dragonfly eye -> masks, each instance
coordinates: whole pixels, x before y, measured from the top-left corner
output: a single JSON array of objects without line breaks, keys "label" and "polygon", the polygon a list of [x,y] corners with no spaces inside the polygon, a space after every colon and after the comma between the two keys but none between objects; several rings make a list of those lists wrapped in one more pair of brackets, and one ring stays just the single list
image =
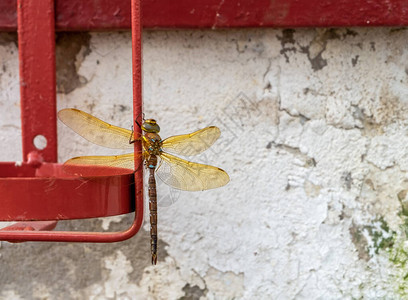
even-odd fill
[{"label": "dragonfly eye", "polygon": [[156,133],[160,132],[160,128],[156,121],[152,119],[148,119],[143,123],[141,128],[142,128],[143,131],[152,133]]}]

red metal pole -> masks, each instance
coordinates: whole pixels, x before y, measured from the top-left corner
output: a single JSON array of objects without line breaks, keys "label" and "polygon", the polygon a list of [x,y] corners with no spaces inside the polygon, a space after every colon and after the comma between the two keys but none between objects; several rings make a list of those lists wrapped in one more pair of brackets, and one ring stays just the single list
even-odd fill
[{"label": "red metal pole", "polygon": [[[142,91],[142,25],[141,2],[140,0],[132,0],[131,9],[132,39],[132,64],[133,86],[133,119],[141,118],[143,110]],[[136,216],[141,227],[143,220],[143,168],[138,166],[142,166],[141,157],[136,155],[136,153],[141,153],[142,149],[141,143],[134,143],[135,163],[135,171],[136,207]],[[138,126],[134,126],[136,133],[141,133],[141,128]]]},{"label": "red metal pole", "polygon": [[[18,22],[18,41],[20,68],[20,81],[22,136],[23,160],[27,161],[30,152],[38,152],[46,162],[57,162],[56,101],[55,40],[54,0],[18,0],[17,6]],[[34,139],[41,134],[46,140],[46,147],[42,149],[35,148]]]}]

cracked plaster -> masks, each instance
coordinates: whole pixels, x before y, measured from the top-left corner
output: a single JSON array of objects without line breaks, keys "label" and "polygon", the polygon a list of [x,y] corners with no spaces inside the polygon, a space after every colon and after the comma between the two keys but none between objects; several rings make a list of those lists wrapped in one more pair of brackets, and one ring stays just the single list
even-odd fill
[{"label": "cracked plaster", "polygon": [[[406,296],[406,225],[405,195],[408,189],[406,143],[408,80],[406,63],[408,54],[407,31],[387,28],[365,29],[226,30],[214,31],[146,31],[144,37],[144,103],[146,116],[153,116],[161,123],[162,137],[189,132],[211,124],[221,127],[222,137],[207,154],[199,156],[196,160],[220,166],[229,172],[232,181],[222,189],[197,193],[181,192],[173,205],[159,209],[160,262],[157,267],[149,266],[148,238],[146,232],[127,242],[110,245],[2,244],[0,262],[3,270],[17,269],[21,276],[1,279],[1,298],[16,299],[31,295],[38,298],[56,298],[58,290],[49,276],[64,280],[64,293],[73,297],[149,299],[321,299],[383,298],[402,299]],[[67,49],[75,62],[63,68],[78,80],[71,90],[58,95],[58,108],[78,107],[114,124],[129,128],[131,124],[130,33],[90,33],[90,39],[81,47]],[[0,43],[0,109],[9,113],[0,115],[1,140],[3,145],[2,160],[20,160],[21,145],[16,137],[19,133],[17,50],[13,40],[5,36]],[[59,124],[59,159],[63,161],[73,155],[119,153],[89,144]],[[111,229],[130,219],[117,217],[108,220],[59,225],[68,229],[76,225]],[[31,268],[36,270],[36,285],[24,285],[30,278]],[[42,255],[47,255],[52,271],[40,263]],[[88,271],[96,276],[78,276]],[[160,187],[159,196],[165,192],[165,187]],[[72,259],[80,253],[81,260]]]}]

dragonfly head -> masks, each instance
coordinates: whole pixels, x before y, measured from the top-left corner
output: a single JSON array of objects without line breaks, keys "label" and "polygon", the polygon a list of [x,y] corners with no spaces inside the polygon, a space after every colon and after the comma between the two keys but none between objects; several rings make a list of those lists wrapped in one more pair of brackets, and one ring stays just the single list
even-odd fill
[{"label": "dragonfly head", "polygon": [[145,120],[141,127],[142,130],[146,132],[153,133],[158,133],[160,132],[160,128],[156,121],[153,119],[148,119],[146,120]]}]

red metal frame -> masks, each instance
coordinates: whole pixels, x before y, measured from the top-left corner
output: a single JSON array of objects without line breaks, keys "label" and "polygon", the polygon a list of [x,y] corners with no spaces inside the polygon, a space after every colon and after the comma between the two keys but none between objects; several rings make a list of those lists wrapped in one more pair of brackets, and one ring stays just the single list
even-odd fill
[{"label": "red metal frame", "polygon": [[[242,27],[327,27],[350,26],[408,26],[408,1],[404,0],[305,0],[237,0],[179,0],[175,1],[163,0],[143,0],[143,27],[148,28],[219,28]],[[131,25],[130,0],[56,0],[56,29],[62,31],[130,29]],[[0,30],[16,30],[17,26],[16,5],[16,0],[1,0],[0,5]]]},{"label": "red metal frame", "polygon": [[[54,162],[57,157],[56,133],[54,24],[53,19],[54,13],[54,0],[18,0],[19,51],[20,59],[23,147],[24,163],[0,163],[0,186],[2,213],[0,213],[0,220],[25,220],[25,222],[13,225],[0,230],[0,240],[19,242],[24,241],[103,242],[115,242],[127,239],[136,234],[142,225],[143,217],[143,196],[142,167],[133,175],[131,171],[117,168],[113,170],[109,168],[105,170],[105,176],[78,178],[64,174],[61,165],[44,161]],[[27,223],[26,220],[84,218],[117,214],[133,211],[135,209],[134,223],[126,230],[119,232],[77,232],[37,231],[54,229],[56,221]],[[139,116],[142,110],[141,65],[141,40],[140,1],[132,0],[132,43],[133,51],[134,117]],[[48,141],[47,147],[43,150],[34,149],[33,137],[39,134],[44,135]],[[141,144],[135,142],[135,151],[140,151]],[[135,159],[135,166],[141,162]],[[131,193],[135,187],[136,195]]]},{"label": "red metal frame", "polygon": [[[56,106],[55,45],[54,0],[30,1],[19,0],[17,5],[18,9],[18,32],[20,81],[22,136],[23,161],[27,161],[29,152],[38,152],[46,162],[57,162],[57,133]],[[34,138],[39,134],[43,135],[47,141],[47,146],[42,150],[37,149],[34,145]]]}]

